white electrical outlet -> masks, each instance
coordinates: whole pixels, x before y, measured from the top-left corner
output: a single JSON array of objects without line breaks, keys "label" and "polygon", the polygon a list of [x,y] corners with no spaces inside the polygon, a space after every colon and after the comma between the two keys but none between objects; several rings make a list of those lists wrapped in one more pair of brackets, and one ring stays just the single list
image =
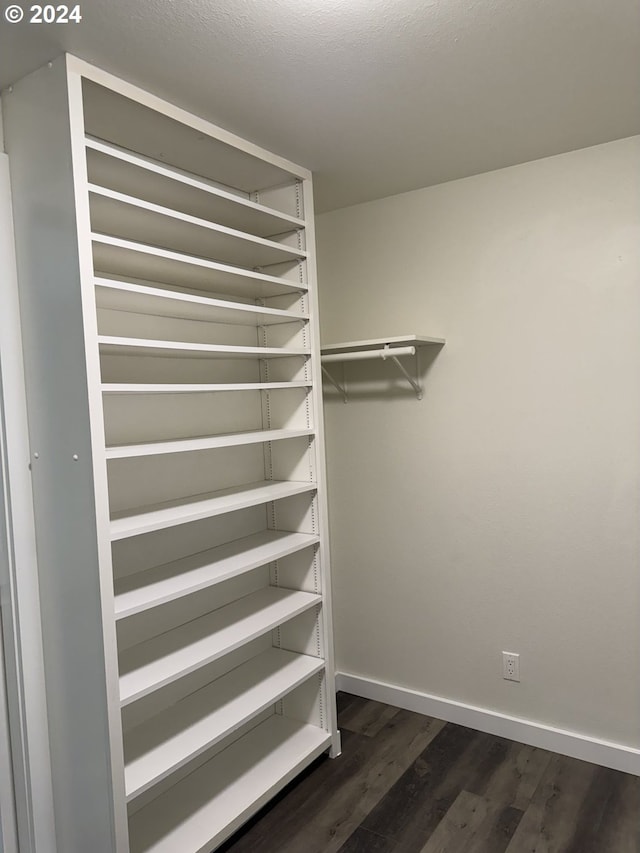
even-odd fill
[{"label": "white electrical outlet", "polygon": [[520,682],[520,670],[519,653],[503,652],[503,679]]}]

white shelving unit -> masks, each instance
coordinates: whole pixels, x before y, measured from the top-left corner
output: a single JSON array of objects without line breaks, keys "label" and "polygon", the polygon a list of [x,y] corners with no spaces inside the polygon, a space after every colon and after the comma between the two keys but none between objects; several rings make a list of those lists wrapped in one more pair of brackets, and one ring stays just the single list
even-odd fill
[{"label": "white shelving unit", "polygon": [[[418,351],[420,347],[431,346],[442,347],[446,340],[442,338],[410,335],[345,342],[323,346],[321,350],[322,370],[325,377],[342,396],[345,404],[348,400],[346,381],[343,368],[342,383],[338,382],[324,365],[331,363],[339,363],[343,365],[350,361],[373,360],[378,359],[391,360],[413,389],[418,400],[422,400],[423,394],[420,382],[420,371]],[[415,356],[415,375],[411,376],[399,359],[408,356]]]},{"label": "white shelving unit", "polygon": [[67,55],[22,80],[3,96],[5,135],[11,167],[25,347],[36,520],[40,566],[58,849],[71,853],[209,853],[320,753],[340,753],[335,711],[311,175],[306,171]]}]

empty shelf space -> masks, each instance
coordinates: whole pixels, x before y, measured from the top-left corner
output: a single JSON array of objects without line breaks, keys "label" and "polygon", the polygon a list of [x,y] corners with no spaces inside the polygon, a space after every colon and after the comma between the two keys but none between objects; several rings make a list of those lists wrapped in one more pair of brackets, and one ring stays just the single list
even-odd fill
[{"label": "empty shelf space", "polygon": [[302,313],[231,302],[191,293],[186,293],[122,281],[100,278],[95,279],[96,288],[96,301],[99,308],[184,319],[230,324],[264,326],[289,322],[305,322],[309,316]]},{"label": "empty shelf space", "polygon": [[110,526],[111,537],[113,541],[234,511],[315,490],[316,486],[313,482],[261,481],[218,491],[113,514]]},{"label": "empty shelf space", "polygon": [[267,587],[244,597],[213,612],[130,648],[120,654],[119,661],[120,705],[125,706],[218,659],[321,603],[321,596],[310,593]]},{"label": "empty shelf space", "polygon": [[250,391],[257,390],[262,391],[279,390],[293,388],[311,388],[311,382],[303,381],[289,381],[291,382],[235,383],[200,384],[136,383],[104,383],[101,388],[104,395],[127,395],[132,394],[136,395],[208,393],[230,391]]},{"label": "empty shelf space", "polygon": [[[178,282],[182,287],[217,293],[232,294],[243,297],[262,298],[307,290],[306,284],[301,281],[289,280],[261,272],[243,269],[192,255],[171,251],[143,243],[95,233],[92,235],[94,267],[96,272],[153,282],[174,285]],[[297,271],[299,261],[291,263]]]},{"label": "empty shelf space", "polygon": [[126,797],[130,801],[232,733],[277,702],[305,681],[322,670],[325,664],[321,659],[272,648],[238,667],[127,733],[124,739]]},{"label": "empty shelf space", "polygon": [[163,357],[204,358],[265,358],[299,356],[308,356],[310,351],[297,348],[286,349],[275,347],[257,347],[199,343],[121,337],[99,335],[98,340],[101,353],[108,355],[139,355]]},{"label": "empty shelf space", "polygon": [[282,788],[301,770],[330,745],[330,735],[321,729],[280,716],[275,714],[131,817],[130,822],[131,853],[207,853],[226,838]]},{"label": "empty shelf space", "polygon": [[317,544],[320,540],[317,535],[292,532],[265,530],[247,537],[116,580],[114,585],[116,619],[125,618],[187,595],[194,593]]},{"label": "empty shelf space", "polygon": [[82,83],[86,135],[112,143],[123,149],[139,152],[153,160],[160,161],[236,188],[247,193],[291,182],[295,178],[308,178],[308,172],[281,158],[263,151],[255,146],[172,105],[162,104],[158,109],[149,107],[134,96],[129,97],[85,77]]},{"label": "empty shelf space", "polygon": [[315,430],[308,428],[303,429],[277,429],[229,433],[211,436],[185,438],[174,440],[161,440],[137,444],[114,445],[106,447],[106,459],[118,459],[177,453],[183,453],[211,449],[276,441],[313,435]]},{"label": "empty shelf space", "polygon": [[277,263],[288,260],[305,258],[307,254],[294,239],[295,247],[260,237],[256,237],[206,220],[184,214],[120,193],[93,185],[89,185],[91,224],[94,231],[118,237],[122,237],[176,251],[250,268]]},{"label": "empty shelf space", "polygon": [[259,236],[266,237],[304,226],[305,221],[251,201],[246,193],[242,194],[194,175],[98,140],[86,138],[89,180],[93,183],[202,218],[220,222],[232,228]]}]

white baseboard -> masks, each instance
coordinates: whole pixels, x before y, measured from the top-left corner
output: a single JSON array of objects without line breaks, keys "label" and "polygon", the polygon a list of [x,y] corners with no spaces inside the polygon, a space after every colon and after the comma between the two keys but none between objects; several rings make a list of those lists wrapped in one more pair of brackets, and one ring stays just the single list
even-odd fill
[{"label": "white baseboard", "polygon": [[617,770],[640,776],[640,749],[556,728],[532,721],[507,715],[367,678],[338,672],[336,676],[336,689],[365,698],[374,700],[536,747],[541,748]]}]

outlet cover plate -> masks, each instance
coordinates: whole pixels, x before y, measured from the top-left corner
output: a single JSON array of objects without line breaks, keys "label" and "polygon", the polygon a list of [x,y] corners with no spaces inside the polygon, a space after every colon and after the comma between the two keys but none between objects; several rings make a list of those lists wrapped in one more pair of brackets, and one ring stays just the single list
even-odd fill
[{"label": "outlet cover plate", "polygon": [[502,653],[503,659],[503,679],[512,681],[520,682],[520,657],[519,653],[515,653],[503,651]]}]

